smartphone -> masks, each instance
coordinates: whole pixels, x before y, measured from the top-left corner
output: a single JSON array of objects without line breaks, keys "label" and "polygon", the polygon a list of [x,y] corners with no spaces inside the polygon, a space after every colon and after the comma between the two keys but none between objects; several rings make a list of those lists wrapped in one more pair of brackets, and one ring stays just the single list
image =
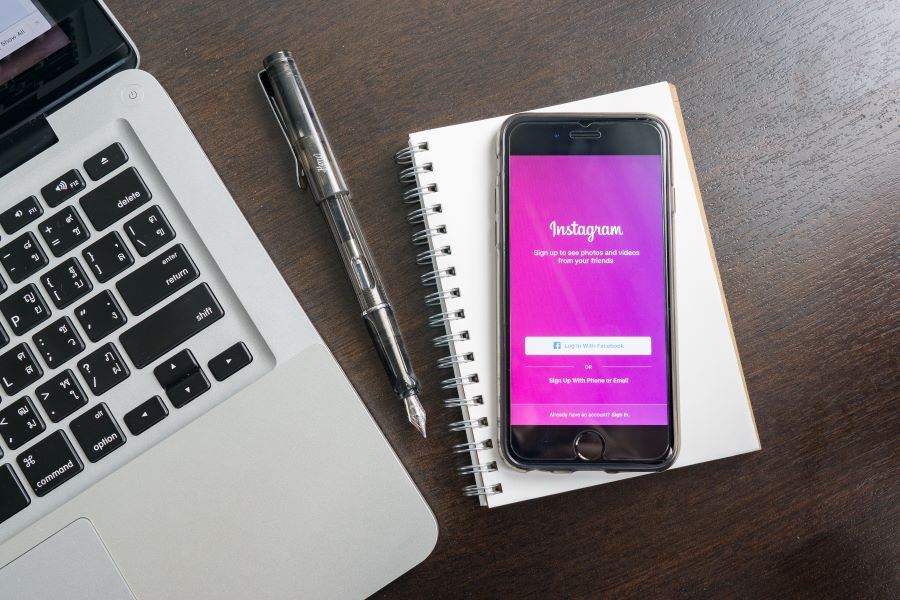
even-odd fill
[{"label": "smartphone", "polygon": [[677,398],[672,226],[674,199],[671,183],[670,144],[667,126],[652,115],[553,114],[522,113],[505,120],[498,137],[499,172],[496,201],[499,289],[499,435],[502,455],[511,466],[521,469],[555,470],[656,471],[671,466],[677,452]]}]

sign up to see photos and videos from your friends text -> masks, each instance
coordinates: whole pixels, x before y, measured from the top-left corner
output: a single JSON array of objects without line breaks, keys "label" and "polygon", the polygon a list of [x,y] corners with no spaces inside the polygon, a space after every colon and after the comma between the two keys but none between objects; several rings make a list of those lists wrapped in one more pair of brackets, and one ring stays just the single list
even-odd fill
[{"label": "sign up to see photos and videos from your friends text", "polygon": [[510,419],[511,425],[663,425],[668,424],[665,251],[661,163],[660,155],[510,155],[509,160],[509,261]]}]

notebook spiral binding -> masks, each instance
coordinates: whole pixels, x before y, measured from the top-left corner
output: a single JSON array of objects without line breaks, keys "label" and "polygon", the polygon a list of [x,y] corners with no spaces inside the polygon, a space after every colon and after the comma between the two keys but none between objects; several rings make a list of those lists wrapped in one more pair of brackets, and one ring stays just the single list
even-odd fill
[{"label": "notebook spiral binding", "polygon": [[[426,203],[426,196],[438,192],[438,184],[420,184],[420,176],[434,172],[434,163],[426,161],[417,163],[415,154],[430,150],[427,141],[408,145],[395,154],[394,159],[400,169],[399,182],[410,185],[402,194],[403,204],[416,205],[407,212],[407,221],[413,225],[423,225],[411,236],[414,246],[429,246],[416,254],[416,264],[435,267],[419,276],[424,287],[434,287],[438,290],[427,293],[424,300],[427,307],[443,307],[447,300],[461,297],[460,288],[442,286],[443,282],[457,275],[454,267],[436,268],[436,259],[453,255],[450,245],[441,245],[438,238],[448,233],[444,224],[432,225],[435,216],[443,212],[442,202]],[[451,353],[436,361],[439,369],[454,369],[459,365],[476,361],[473,352],[453,352],[455,344],[469,339],[469,332],[465,330],[451,332],[447,327],[451,321],[461,321],[465,319],[464,309],[442,311],[429,317],[428,326],[445,331],[432,339],[433,347],[449,349]],[[483,485],[480,478],[481,474],[498,470],[496,461],[478,462],[476,452],[494,447],[492,441],[487,439],[479,441],[470,441],[452,446],[452,453],[469,454],[473,462],[456,469],[459,475],[476,477],[476,484],[466,486],[461,490],[464,496],[481,497],[502,493],[501,484]],[[447,390],[460,390],[479,381],[477,373],[445,378],[440,382],[441,388]],[[466,397],[461,392],[459,397],[444,399],[443,407],[455,409],[482,406],[483,398],[479,395]],[[482,417],[455,421],[448,426],[451,431],[469,431],[489,427],[488,418]]]}]

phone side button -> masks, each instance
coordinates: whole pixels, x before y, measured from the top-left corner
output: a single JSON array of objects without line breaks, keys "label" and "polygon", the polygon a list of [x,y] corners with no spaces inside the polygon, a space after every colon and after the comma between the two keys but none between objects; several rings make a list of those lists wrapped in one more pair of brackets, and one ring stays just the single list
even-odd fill
[{"label": "phone side button", "polygon": [[499,251],[499,226],[498,222],[494,219],[494,235],[495,249],[496,247]]},{"label": "phone side button", "polygon": [[670,195],[671,201],[671,211],[673,215],[676,211],[676,195],[674,186],[673,185],[670,189],[671,191]]}]

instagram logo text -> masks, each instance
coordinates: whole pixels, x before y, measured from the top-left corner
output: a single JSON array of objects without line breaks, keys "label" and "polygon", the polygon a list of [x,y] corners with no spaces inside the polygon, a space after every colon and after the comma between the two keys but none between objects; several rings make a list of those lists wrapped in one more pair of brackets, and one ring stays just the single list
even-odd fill
[{"label": "instagram logo text", "polygon": [[582,225],[573,220],[570,224],[558,224],[555,220],[548,224],[553,237],[562,236],[573,236],[586,237],[588,242],[593,242],[595,236],[619,236],[623,235],[622,227],[617,225]]}]

